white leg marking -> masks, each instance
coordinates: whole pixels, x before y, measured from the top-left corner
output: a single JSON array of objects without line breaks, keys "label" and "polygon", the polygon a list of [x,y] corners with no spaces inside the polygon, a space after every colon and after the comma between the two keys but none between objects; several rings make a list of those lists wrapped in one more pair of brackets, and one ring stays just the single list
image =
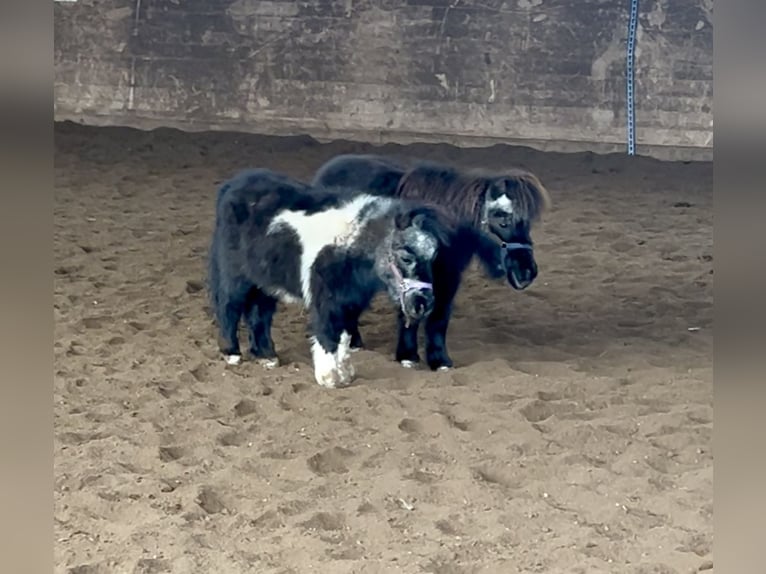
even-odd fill
[{"label": "white leg marking", "polygon": [[269,370],[278,367],[280,363],[278,357],[274,357],[272,358],[263,358],[257,359],[257,363],[264,368]]},{"label": "white leg marking", "polygon": [[314,367],[315,379],[318,384],[324,387],[331,388],[336,388],[339,384],[341,379],[335,355],[327,352],[315,338],[313,338],[311,350]]},{"label": "white leg marking", "polygon": [[355,376],[355,370],[350,357],[351,351],[350,346],[351,336],[344,330],[341,335],[337,355],[337,359],[343,384],[347,385],[352,381]]},{"label": "white leg marking", "polygon": [[225,358],[226,363],[230,365],[236,365],[240,364],[242,357],[241,355],[227,355]]},{"label": "white leg marking", "polygon": [[402,359],[401,364],[404,368],[414,368],[416,365],[416,363],[412,361],[408,360],[403,360]]}]

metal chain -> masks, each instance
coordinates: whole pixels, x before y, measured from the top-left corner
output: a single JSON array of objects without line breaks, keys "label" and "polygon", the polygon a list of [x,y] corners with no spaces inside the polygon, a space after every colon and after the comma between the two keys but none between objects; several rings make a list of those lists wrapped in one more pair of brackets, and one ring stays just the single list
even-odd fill
[{"label": "metal chain", "polygon": [[635,67],[634,69],[636,33],[638,8],[638,0],[631,0],[631,6],[628,36],[627,51],[626,87],[627,95],[626,107],[627,109],[627,139],[628,155],[635,155],[635,118],[634,95],[634,83]]}]

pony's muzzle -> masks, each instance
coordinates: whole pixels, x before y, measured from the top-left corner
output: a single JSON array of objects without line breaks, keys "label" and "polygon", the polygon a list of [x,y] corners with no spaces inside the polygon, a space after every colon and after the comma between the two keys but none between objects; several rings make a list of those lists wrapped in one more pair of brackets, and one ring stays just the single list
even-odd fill
[{"label": "pony's muzzle", "polygon": [[432,312],[434,305],[434,298],[432,289],[422,287],[409,290],[403,295],[403,313],[408,319],[417,321],[422,319]]},{"label": "pony's muzzle", "polygon": [[538,268],[534,256],[533,250],[529,247],[520,245],[512,244],[510,248],[506,247],[505,261],[509,283],[517,290],[523,290],[533,283],[538,274]]}]

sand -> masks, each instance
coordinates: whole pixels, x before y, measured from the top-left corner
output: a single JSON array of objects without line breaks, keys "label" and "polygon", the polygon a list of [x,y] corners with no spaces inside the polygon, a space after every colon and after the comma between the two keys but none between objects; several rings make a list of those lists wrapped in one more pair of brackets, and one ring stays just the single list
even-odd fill
[{"label": "sand", "polygon": [[472,150],[433,145],[385,146],[376,151],[493,167],[514,164],[534,170],[550,188],[554,207],[533,234],[541,274],[530,289],[519,293],[471,268],[458,295],[447,342],[457,368],[445,373],[403,369],[392,360],[395,341],[393,306],[379,297],[360,325],[368,349],[352,356],[359,378],[350,389],[322,389],[312,379],[305,317],[297,307],[279,307],[273,335],[284,366],[269,372],[251,361],[231,368],[220,358],[202,281],[217,184],[243,167],[267,166],[307,180],[321,163],[338,153],[374,151],[374,146],[343,142],[322,145],[308,138],[270,138],[233,134],[88,128],[67,123],[56,125],[55,284],[55,568],[57,573],[411,573],[456,574],[532,572],[670,574],[712,571],[713,506],[712,403],[712,164],[664,163],[643,158],[548,153],[502,146]]}]

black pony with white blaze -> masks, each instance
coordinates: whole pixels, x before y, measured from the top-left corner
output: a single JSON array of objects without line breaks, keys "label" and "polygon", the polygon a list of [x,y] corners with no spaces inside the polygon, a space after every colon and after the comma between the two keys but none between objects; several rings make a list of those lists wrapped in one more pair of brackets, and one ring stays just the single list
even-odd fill
[{"label": "black pony with white blaze", "polygon": [[377,292],[385,288],[405,319],[416,322],[426,317],[433,307],[432,264],[440,248],[447,245],[453,234],[451,220],[436,209],[415,202],[339,190],[316,189],[266,168],[243,171],[219,187],[215,227],[209,256],[208,285],[214,314],[220,331],[220,348],[231,365],[242,360],[237,331],[240,318],[244,318],[249,330],[251,356],[270,369],[279,364],[270,332],[277,302],[302,303],[309,312],[315,381],[328,388],[349,385],[355,374],[350,361],[350,330],[356,328],[359,315],[366,309]]},{"label": "black pony with white blaze", "polygon": [[[456,240],[440,251],[434,264],[434,309],[425,322],[427,363],[433,369],[446,369],[454,365],[446,350],[446,334],[454,298],[460,284],[462,273],[476,254],[491,276],[498,278],[504,275],[515,289],[523,290],[533,283],[538,273],[530,234],[532,226],[549,205],[548,192],[537,177],[527,170],[513,169],[495,173],[477,169],[466,170],[433,162],[400,162],[390,157],[374,155],[340,155],[330,160],[317,171],[312,183],[326,187],[351,186],[378,196],[414,199],[438,205],[461,222],[464,233],[468,225],[475,233],[466,235],[471,241]],[[400,313],[398,345],[396,359],[409,368],[419,361],[417,342],[418,323],[406,323]],[[353,350],[364,345],[356,324],[350,331]],[[496,243],[488,245],[488,236],[493,238]],[[500,266],[505,272],[498,271],[498,259],[502,262]]]}]

